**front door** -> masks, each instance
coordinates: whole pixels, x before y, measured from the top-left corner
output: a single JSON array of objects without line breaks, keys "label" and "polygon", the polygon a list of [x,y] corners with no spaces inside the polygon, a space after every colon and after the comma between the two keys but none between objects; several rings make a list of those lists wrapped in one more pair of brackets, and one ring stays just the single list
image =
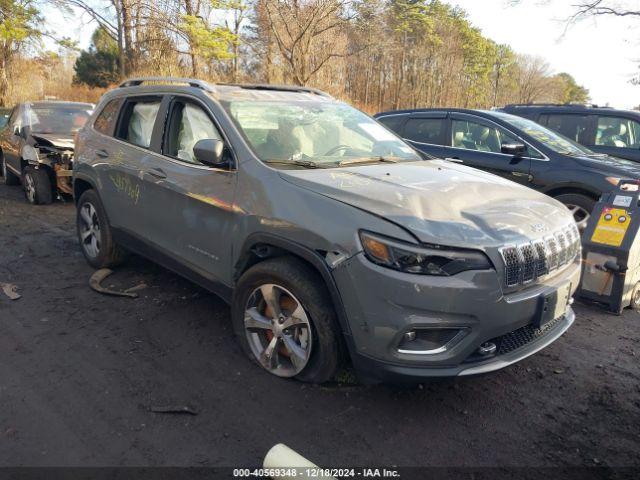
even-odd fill
[{"label": "front door", "polygon": [[[231,285],[231,251],[237,212],[234,204],[237,176],[236,170],[232,166],[227,169],[212,168],[201,163],[194,156],[193,147],[200,139],[224,139],[211,111],[199,101],[190,97],[174,97],[169,104],[161,153],[144,158],[144,190],[149,239],[158,247],[207,279]],[[231,150],[226,148],[225,153],[232,165]]]},{"label": "front door", "polygon": [[24,108],[18,105],[13,112],[9,120],[3,141],[3,152],[6,164],[8,170],[21,177],[21,166],[20,161],[21,151],[21,147],[24,141],[23,135],[24,133]]},{"label": "front door", "polygon": [[524,185],[529,186],[532,179],[530,171],[531,161],[529,153],[519,156],[515,156],[502,153],[502,144],[524,143],[523,141],[501,127],[493,123],[472,115],[455,113],[451,115],[450,141],[446,156],[451,158],[458,159],[466,165],[484,170]]}]

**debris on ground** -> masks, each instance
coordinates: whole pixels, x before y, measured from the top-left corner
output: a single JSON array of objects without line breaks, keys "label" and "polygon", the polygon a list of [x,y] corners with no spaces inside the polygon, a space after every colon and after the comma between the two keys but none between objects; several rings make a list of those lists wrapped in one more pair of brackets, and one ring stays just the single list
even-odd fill
[{"label": "debris on ground", "polygon": [[9,283],[0,283],[0,289],[2,289],[3,293],[11,300],[16,300],[22,297],[21,296],[21,295],[17,293],[17,286],[13,284]]},{"label": "debris on ground", "polygon": [[98,293],[115,296],[120,296],[132,298],[138,298],[136,291],[146,288],[146,284],[142,283],[123,291],[114,290],[112,289],[103,287],[101,283],[114,272],[111,269],[105,268],[96,271],[90,278],[89,283],[91,288]]},{"label": "debris on ground", "polygon": [[188,406],[151,406],[150,411],[154,413],[180,414],[198,415],[198,412],[194,410]]}]

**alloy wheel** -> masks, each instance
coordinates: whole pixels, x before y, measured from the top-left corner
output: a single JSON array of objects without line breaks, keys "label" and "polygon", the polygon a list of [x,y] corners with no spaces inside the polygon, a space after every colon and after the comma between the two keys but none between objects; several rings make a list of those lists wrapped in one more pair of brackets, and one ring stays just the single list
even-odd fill
[{"label": "alloy wheel", "polygon": [[80,209],[80,226],[79,231],[81,244],[86,253],[92,258],[98,257],[100,250],[100,228],[98,216],[94,206],[90,203],[84,203]]},{"label": "alloy wheel", "polygon": [[302,371],[309,362],[312,346],[312,331],[309,318],[300,301],[289,291],[283,287],[273,284],[264,284],[254,290],[246,303],[244,319],[245,331],[252,353],[262,366],[269,372],[282,377],[293,377]]},{"label": "alloy wheel", "polygon": [[30,203],[35,203],[36,197],[36,188],[34,180],[30,173],[26,173],[25,178],[25,193]]},{"label": "alloy wheel", "polygon": [[573,216],[577,226],[581,233],[586,228],[590,217],[590,213],[582,207],[572,204],[568,204],[565,206],[569,209]]}]

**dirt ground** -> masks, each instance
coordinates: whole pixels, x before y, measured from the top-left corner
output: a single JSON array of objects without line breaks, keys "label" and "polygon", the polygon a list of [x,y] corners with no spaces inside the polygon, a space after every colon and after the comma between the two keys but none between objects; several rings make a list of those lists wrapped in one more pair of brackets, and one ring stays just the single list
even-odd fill
[{"label": "dirt ground", "polygon": [[[16,283],[23,298],[12,302],[0,292],[0,466],[258,466],[267,450],[278,441],[289,445],[322,466],[398,465],[403,466],[640,466],[640,314],[629,311],[617,318],[591,306],[576,304],[577,323],[554,345],[517,365],[487,376],[439,381],[410,390],[389,386],[334,385],[314,386],[271,377],[245,359],[231,333],[228,307],[214,296],[148,261],[134,257],[104,283],[124,287],[147,283],[139,299],[108,297],[89,290],[88,283],[92,270],[85,262],[76,243],[73,203],[34,207],[27,204],[20,188],[0,185],[0,282]],[[195,416],[152,413],[150,406],[186,405],[200,413]]]}]

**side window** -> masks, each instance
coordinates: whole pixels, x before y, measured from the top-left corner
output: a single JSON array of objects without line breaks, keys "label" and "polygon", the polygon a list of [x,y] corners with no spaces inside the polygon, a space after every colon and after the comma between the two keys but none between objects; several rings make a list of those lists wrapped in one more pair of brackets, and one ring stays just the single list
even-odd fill
[{"label": "side window", "polygon": [[114,124],[118,114],[122,99],[114,99],[109,102],[106,105],[99,114],[94,122],[93,126],[95,130],[103,134],[111,136],[113,133]]},{"label": "side window", "polygon": [[392,116],[383,117],[376,119],[381,123],[391,130],[400,135],[402,134],[402,127],[406,119],[406,115],[390,115]]},{"label": "side window", "polygon": [[213,139],[222,140],[220,133],[209,116],[201,107],[194,103],[180,100],[173,103],[170,114],[169,121],[163,151],[165,155],[193,164],[201,164],[196,159],[192,149],[198,141],[205,139]]},{"label": "side window", "polygon": [[410,140],[423,143],[442,145],[444,142],[445,119],[437,118],[412,118],[407,121],[404,132],[404,137]]},{"label": "side window", "polygon": [[599,116],[598,119],[595,144],[601,146],[640,149],[640,123],[636,121],[629,119],[617,117],[613,117]]},{"label": "side window", "polygon": [[117,137],[132,144],[145,148],[149,148],[155,122],[161,103],[161,98],[148,100],[130,101],[125,104],[117,133]]},{"label": "side window", "polygon": [[560,133],[574,141],[582,143],[588,141],[586,137],[588,128],[589,117],[585,115],[567,114],[548,114],[545,125],[552,130]]},{"label": "side window", "polygon": [[452,120],[452,147],[495,153],[501,153],[501,148],[502,144],[515,143],[522,143],[511,135],[500,129],[469,121]]}]

